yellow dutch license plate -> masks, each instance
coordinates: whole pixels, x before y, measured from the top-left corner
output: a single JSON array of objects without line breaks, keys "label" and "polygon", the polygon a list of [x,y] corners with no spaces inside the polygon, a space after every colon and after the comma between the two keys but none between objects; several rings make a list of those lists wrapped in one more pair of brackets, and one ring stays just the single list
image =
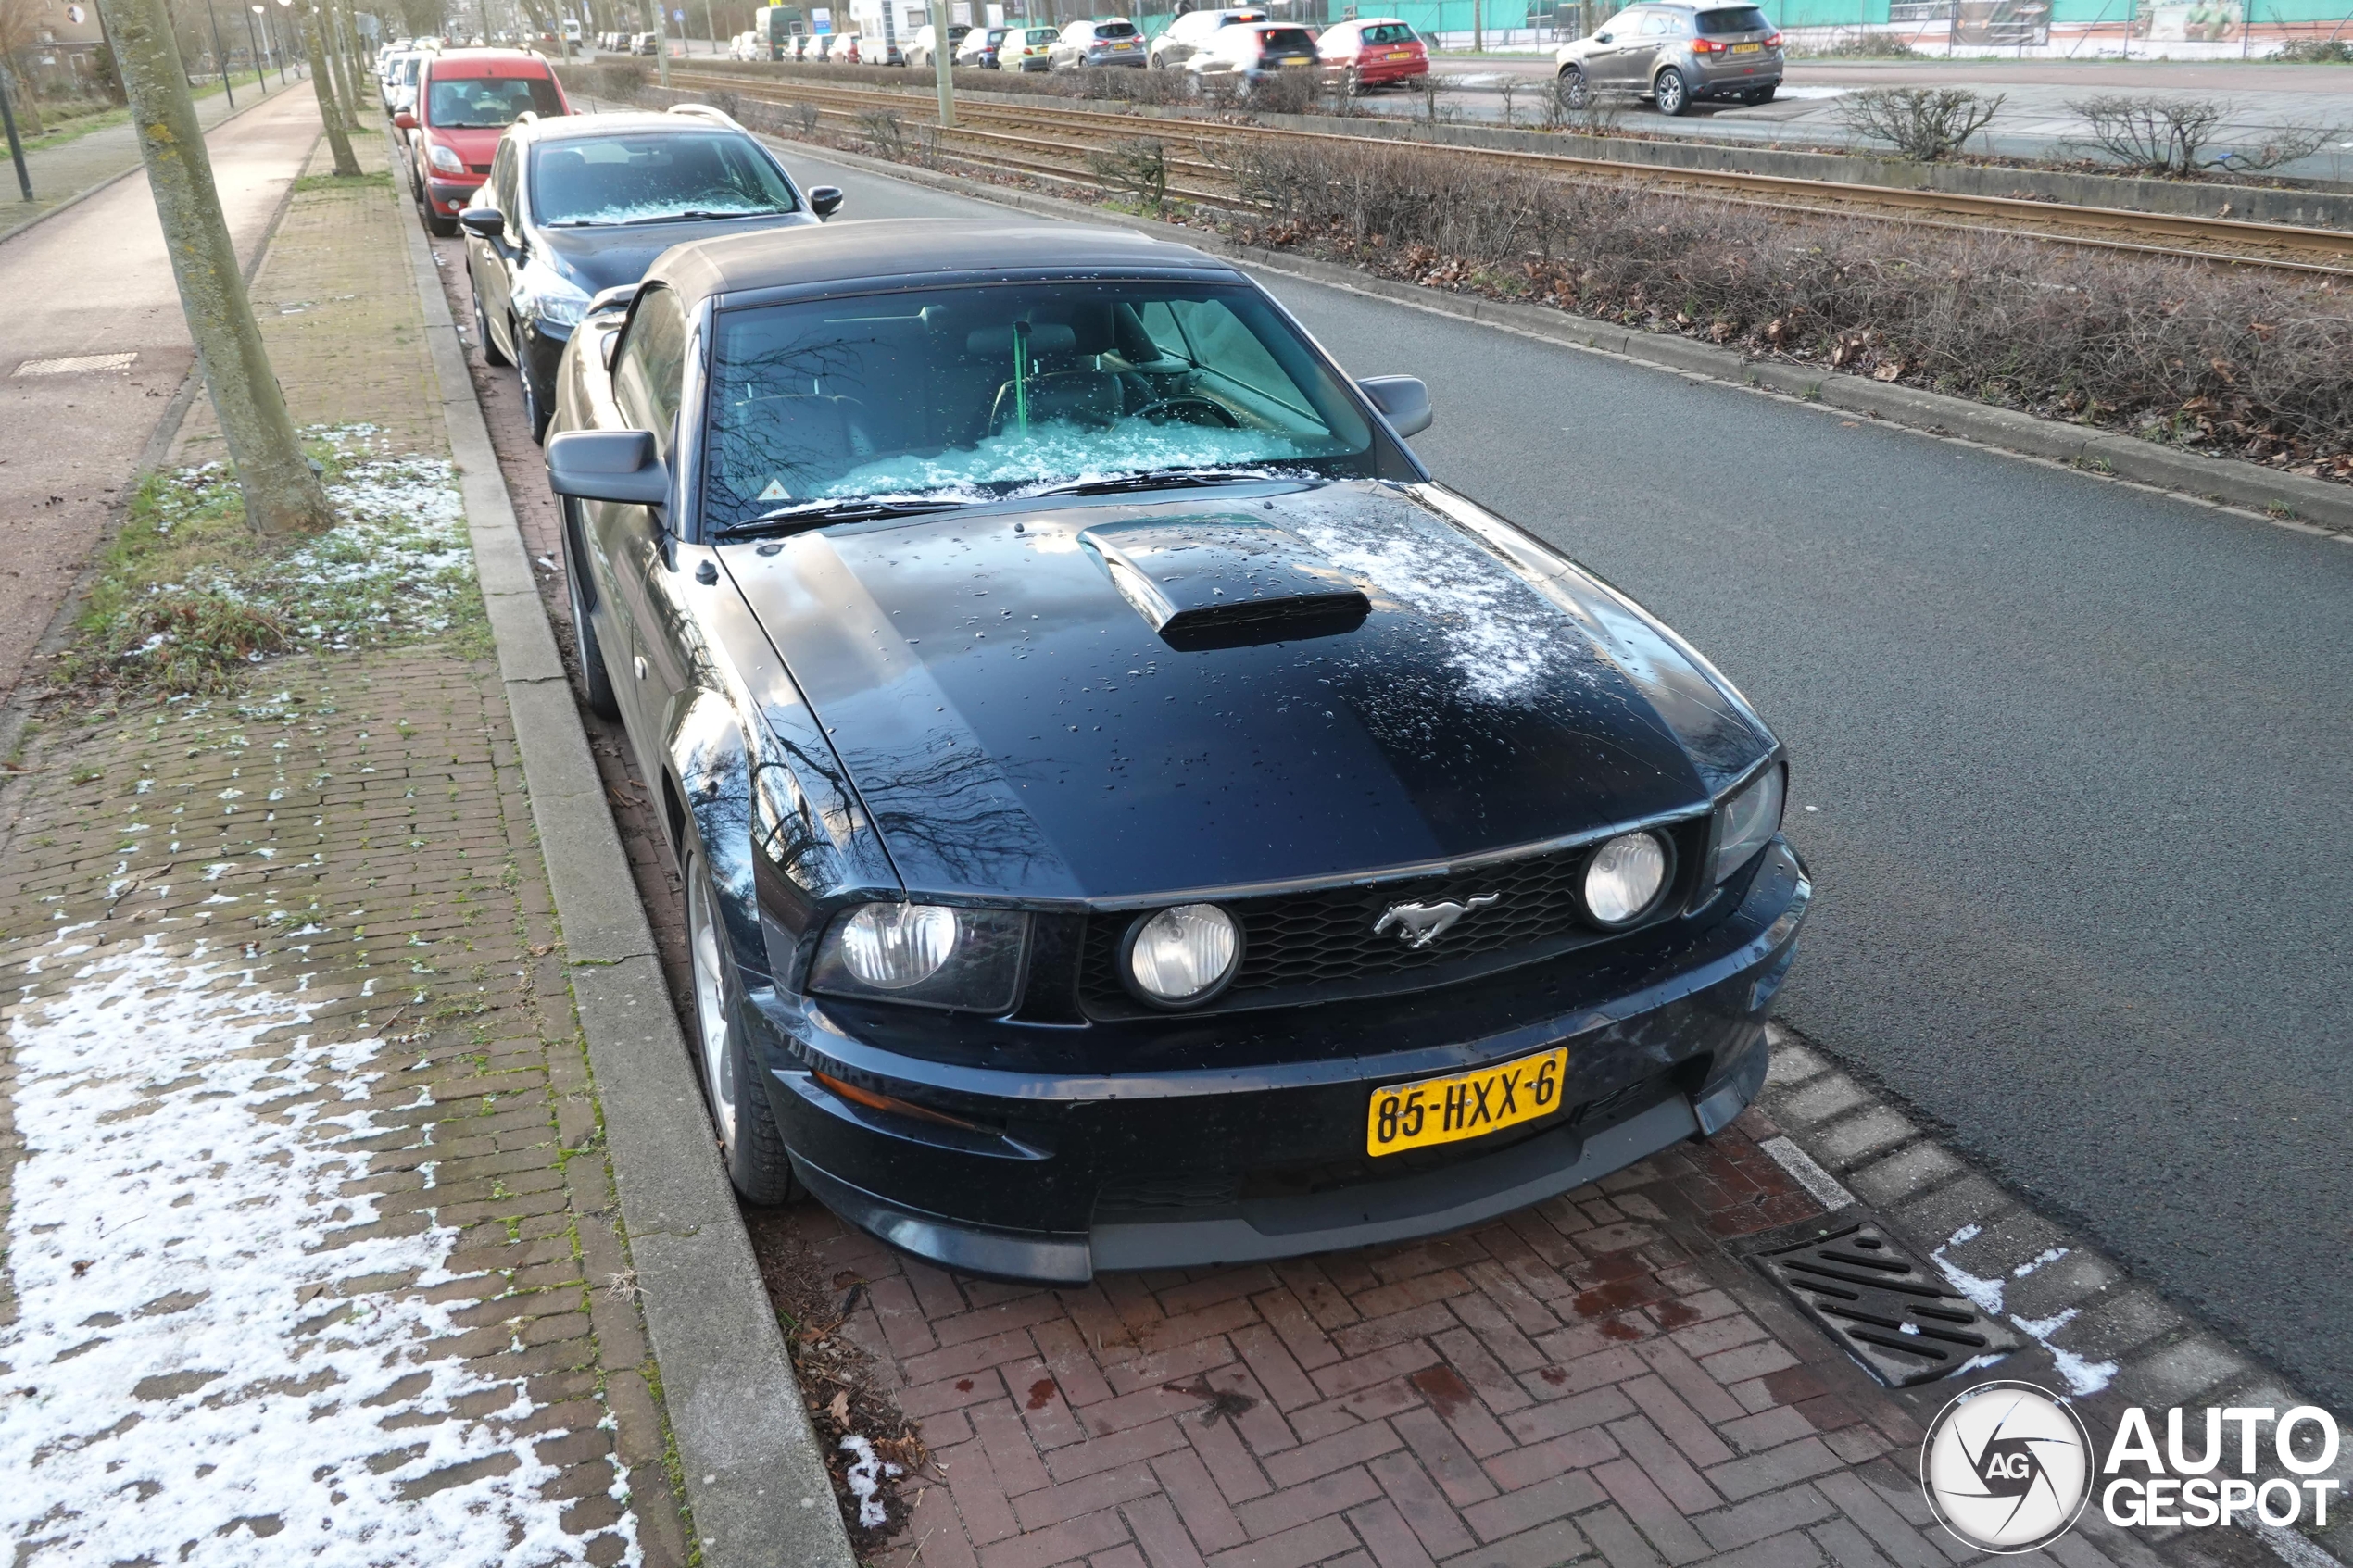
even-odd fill
[{"label": "yellow dutch license plate", "polygon": [[1761,44],[1748,43],[1732,45],[1730,52],[1734,54],[1749,54],[1760,52],[1762,47]]},{"label": "yellow dutch license plate", "polygon": [[1376,1088],[1367,1112],[1367,1153],[1374,1157],[1478,1136],[1546,1115],[1559,1108],[1567,1048],[1560,1047],[1469,1073]]}]

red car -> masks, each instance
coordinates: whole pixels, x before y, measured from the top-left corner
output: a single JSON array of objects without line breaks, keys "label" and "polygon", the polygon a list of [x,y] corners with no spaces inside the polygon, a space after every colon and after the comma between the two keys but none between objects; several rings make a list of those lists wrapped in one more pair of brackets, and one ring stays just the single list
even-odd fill
[{"label": "red car", "polygon": [[1361,90],[1404,81],[1428,73],[1427,47],[1408,23],[1397,19],[1370,19],[1334,24],[1322,33],[1317,45],[1323,69],[1347,78],[1354,88]]},{"label": "red car", "polygon": [[542,118],[570,114],[569,103],[546,59],[517,50],[467,49],[427,56],[421,66],[414,107],[394,117],[410,149],[410,187],[423,220],[434,236],[456,234],[457,216],[489,174],[497,144],[506,128],[527,111]]}]

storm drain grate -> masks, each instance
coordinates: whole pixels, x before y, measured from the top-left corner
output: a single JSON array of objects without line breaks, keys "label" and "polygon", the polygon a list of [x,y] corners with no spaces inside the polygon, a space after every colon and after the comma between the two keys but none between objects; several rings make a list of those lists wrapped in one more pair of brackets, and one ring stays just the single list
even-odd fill
[{"label": "storm drain grate", "polygon": [[80,373],[97,370],[127,369],[138,358],[135,352],[24,361],[13,373],[18,376],[59,375]]},{"label": "storm drain grate", "polygon": [[1907,1386],[1950,1374],[1978,1358],[1998,1356],[2019,1348],[2016,1337],[1944,1285],[1933,1270],[1912,1259],[1876,1224],[1866,1220],[1799,1243],[1755,1253],[1755,1262],[1791,1293],[1803,1310],[1888,1386]]}]

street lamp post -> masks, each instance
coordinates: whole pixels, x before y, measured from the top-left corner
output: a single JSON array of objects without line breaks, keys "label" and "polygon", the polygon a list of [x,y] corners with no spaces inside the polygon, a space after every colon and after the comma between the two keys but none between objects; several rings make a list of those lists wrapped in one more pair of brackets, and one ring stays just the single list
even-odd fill
[{"label": "street lamp post", "polygon": [[7,72],[5,62],[0,62],[0,127],[4,127],[23,201],[30,203],[35,199],[7,90]]},{"label": "street lamp post", "polygon": [[229,107],[234,109],[233,86],[231,80],[226,52],[221,41],[218,24],[217,13],[211,0],[207,0],[208,14]]},{"label": "street lamp post", "polygon": [[245,17],[249,39],[249,51],[257,76],[257,84],[262,94],[267,95],[265,64],[260,44],[251,12],[260,9],[256,6]]}]

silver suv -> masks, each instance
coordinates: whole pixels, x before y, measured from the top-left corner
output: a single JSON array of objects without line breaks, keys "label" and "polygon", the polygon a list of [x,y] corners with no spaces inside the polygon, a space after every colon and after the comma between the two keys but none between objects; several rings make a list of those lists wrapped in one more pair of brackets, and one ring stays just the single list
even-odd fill
[{"label": "silver suv", "polygon": [[1708,4],[1702,0],[1665,0],[1633,6],[1615,15],[1590,37],[1562,45],[1554,54],[1561,89],[1570,106],[1580,107],[1596,96],[1623,95],[1649,98],[1667,116],[1682,115],[1693,103],[1713,99],[1760,105],[1772,99],[1783,75],[1782,36],[1754,4]]}]

